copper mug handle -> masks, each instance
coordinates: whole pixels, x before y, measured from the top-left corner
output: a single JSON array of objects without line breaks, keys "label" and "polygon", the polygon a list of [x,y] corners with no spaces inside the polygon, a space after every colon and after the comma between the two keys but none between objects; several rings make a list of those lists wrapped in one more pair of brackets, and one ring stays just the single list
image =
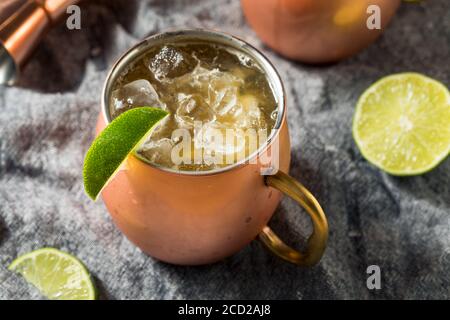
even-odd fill
[{"label": "copper mug handle", "polygon": [[299,182],[280,170],[275,175],[265,176],[265,184],[276,189],[277,189],[290,197],[302,206],[310,216],[313,224],[313,231],[307,242],[307,247],[304,252],[300,252],[288,246],[274,233],[270,227],[265,226],[259,235],[259,239],[263,242],[268,249],[277,256],[289,262],[302,266],[312,266],[319,262],[325,250],[328,238],[328,225],[326,217],[320,205],[313,195]]}]

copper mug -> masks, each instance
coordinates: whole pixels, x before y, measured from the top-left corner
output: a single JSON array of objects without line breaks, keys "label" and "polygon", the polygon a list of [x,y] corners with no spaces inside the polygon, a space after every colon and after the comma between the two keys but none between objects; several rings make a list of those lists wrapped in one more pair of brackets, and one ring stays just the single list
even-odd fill
[{"label": "copper mug", "polygon": [[[215,262],[235,253],[257,237],[274,253],[287,261],[301,265],[314,265],[319,261],[325,249],[328,236],[328,227],[325,215],[318,202],[304,186],[287,174],[290,162],[290,145],[286,113],[285,93],[281,79],[271,63],[257,50],[246,42],[224,33],[202,30],[180,30],[151,36],[127,51],[115,64],[107,77],[102,94],[102,107],[96,130],[98,134],[111,120],[108,106],[113,85],[119,74],[135,59],[152,47],[162,44],[200,40],[222,45],[244,52],[254,59],[264,70],[274,91],[278,105],[278,119],[274,130],[266,143],[252,156],[257,160],[271,155],[275,145],[279,150],[279,171],[273,175],[262,176],[260,161],[245,161],[218,170],[202,172],[181,172],[154,166],[133,155],[129,156],[125,164],[102,192],[102,197],[117,227],[135,244],[149,255],[166,262],[184,265],[197,265]],[[298,202],[311,217],[314,229],[304,252],[299,252],[286,245],[267,225],[281,199],[283,192]]]},{"label": "copper mug", "polygon": [[[248,22],[262,40],[270,47],[284,56],[307,63],[321,63],[334,62],[353,55],[357,53],[374,41],[384,30],[400,5],[401,0],[240,0],[243,10]],[[372,13],[371,6],[379,7],[380,19],[380,28],[368,28],[367,23]]]}]

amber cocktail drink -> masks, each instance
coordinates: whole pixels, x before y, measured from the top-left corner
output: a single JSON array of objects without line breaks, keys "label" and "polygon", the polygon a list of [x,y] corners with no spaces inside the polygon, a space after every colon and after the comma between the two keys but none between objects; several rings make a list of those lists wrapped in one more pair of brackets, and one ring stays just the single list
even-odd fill
[{"label": "amber cocktail drink", "polygon": [[278,116],[276,99],[265,74],[261,67],[246,54],[230,47],[191,39],[186,41],[156,46],[131,63],[122,73],[114,83],[109,105],[109,110],[112,118],[131,108],[142,106],[154,106],[168,111],[171,115],[157,129],[150,138],[138,151],[143,160],[155,165],[179,171],[208,171],[225,167],[247,158],[261,145],[265,143],[275,124]]}]

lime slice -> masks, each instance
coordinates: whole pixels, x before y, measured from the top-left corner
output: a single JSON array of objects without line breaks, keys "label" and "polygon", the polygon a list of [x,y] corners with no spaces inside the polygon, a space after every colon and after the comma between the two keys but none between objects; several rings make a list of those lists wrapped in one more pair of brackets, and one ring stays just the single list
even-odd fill
[{"label": "lime slice", "polygon": [[115,174],[128,155],[148,137],[157,123],[169,114],[161,109],[146,107],[141,107],[129,110],[125,112],[112,121],[99,135],[94,141],[87,153],[85,158],[83,172],[84,186],[87,194],[94,200],[96,200],[101,191]]},{"label": "lime slice", "polygon": [[353,121],[353,136],[363,156],[370,162],[381,169],[393,175],[414,175],[426,172],[434,168],[447,157],[450,151],[450,94],[447,88],[437,81],[422,75],[414,73],[402,73],[383,78],[367,89],[358,101]]},{"label": "lime slice", "polygon": [[14,260],[7,269],[21,274],[26,280],[37,288],[44,295],[48,298],[54,300],[94,300],[96,295],[94,286],[92,282],[88,271],[78,259],[66,253],[53,248],[42,248],[23,255]]}]

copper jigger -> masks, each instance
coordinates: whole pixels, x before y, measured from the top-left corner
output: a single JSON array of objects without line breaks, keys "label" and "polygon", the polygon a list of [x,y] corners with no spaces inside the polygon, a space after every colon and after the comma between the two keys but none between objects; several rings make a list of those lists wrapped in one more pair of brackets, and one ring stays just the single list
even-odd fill
[{"label": "copper jigger", "polygon": [[[45,34],[65,13],[68,6],[78,3],[81,0],[22,0],[22,5],[0,24],[0,84],[12,84],[17,80],[19,71],[23,66],[37,45]],[[11,6],[7,6],[5,10],[14,6],[11,0]]]}]

